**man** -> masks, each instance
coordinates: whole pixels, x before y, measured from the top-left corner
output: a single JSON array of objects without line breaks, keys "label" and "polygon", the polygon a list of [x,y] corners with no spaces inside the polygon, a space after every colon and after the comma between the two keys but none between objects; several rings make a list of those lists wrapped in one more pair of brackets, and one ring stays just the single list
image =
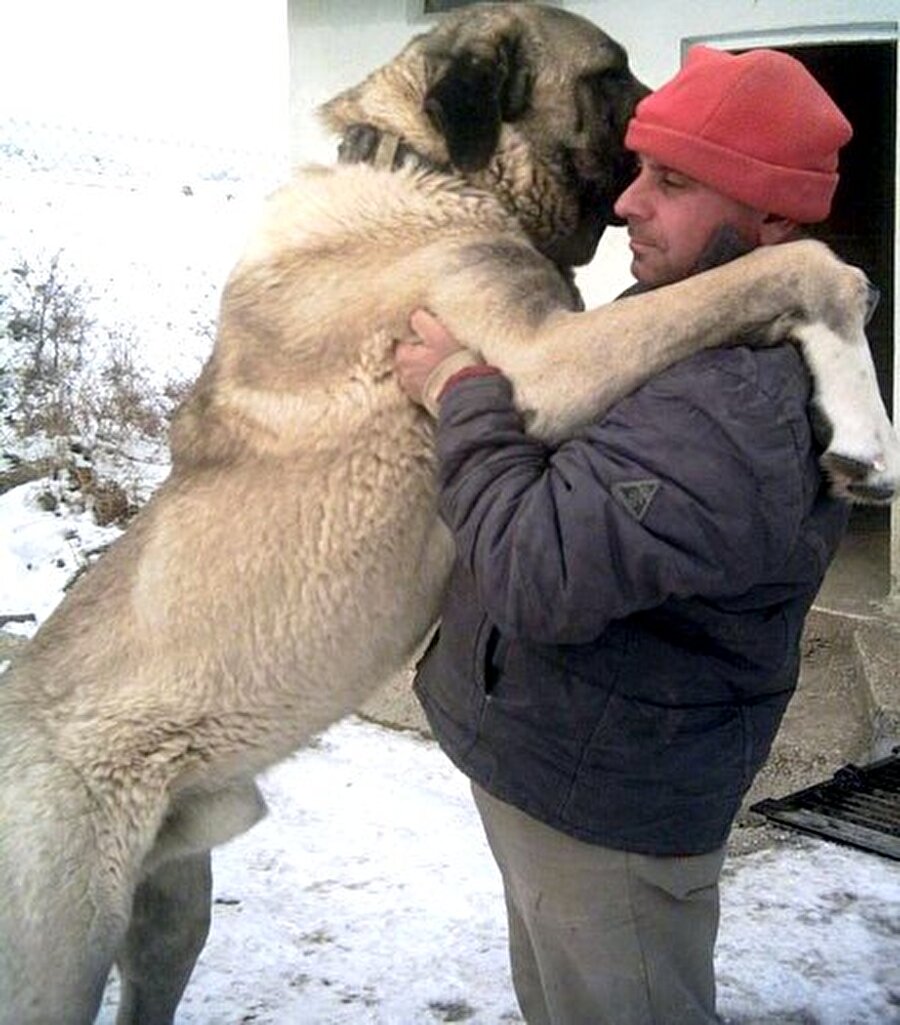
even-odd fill
[{"label": "man", "polygon": [[[458,559],[445,602],[440,633],[419,668],[415,687],[440,745],[470,779],[488,838],[504,879],[514,986],[528,1025],[708,1025],[716,1020],[713,951],[718,924],[718,882],[726,838],[743,796],[766,756],[797,679],[802,624],[846,524],[846,510],[827,496],[807,415],[809,380],[794,347],[722,349],[698,355],[660,375],[571,440],[551,449],[527,435],[503,374],[467,355],[434,319],[419,311],[411,321],[422,342],[397,346],[397,373],[411,397],[439,410],[438,447],[441,514],[455,535]],[[837,181],[837,152],[852,134],[844,117],[802,65],[781,53],[760,50],[737,57],[697,46],[676,78],[639,104],[625,141],[639,156],[640,171],[615,208],[628,225],[635,276],[641,288],[661,286],[753,248],[786,240],[803,224],[826,218]]]}]

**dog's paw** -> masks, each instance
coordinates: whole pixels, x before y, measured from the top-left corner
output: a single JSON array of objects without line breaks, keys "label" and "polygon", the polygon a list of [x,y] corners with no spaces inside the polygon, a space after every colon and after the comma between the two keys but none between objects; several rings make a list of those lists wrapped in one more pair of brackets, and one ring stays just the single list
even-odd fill
[{"label": "dog's paw", "polygon": [[869,347],[861,330],[851,338],[840,337],[822,323],[800,326],[795,331],[814,382],[814,402],[818,437],[826,446],[821,462],[835,495],[853,502],[864,504],[886,504],[894,500],[900,492],[900,442],[888,418],[880,393]]},{"label": "dog's paw", "polygon": [[837,497],[859,504],[884,505],[891,503],[897,496],[900,485],[900,474],[888,472],[879,460],[863,460],[827,449],[821,459],[821,464],[829,480],[832,493]]},{"label": "dog's paw", "polygon": [[[832,403],[823,411],[832,429],[831,439],[820,460],[834,495],[858,504],[886,505],[895,500],[900,492],[900,442],[885,413],[878,394],[877,404],[854,398],[860,404],[851,409]],[[817,401],[822,409],[822,401],[820,396]]]}]

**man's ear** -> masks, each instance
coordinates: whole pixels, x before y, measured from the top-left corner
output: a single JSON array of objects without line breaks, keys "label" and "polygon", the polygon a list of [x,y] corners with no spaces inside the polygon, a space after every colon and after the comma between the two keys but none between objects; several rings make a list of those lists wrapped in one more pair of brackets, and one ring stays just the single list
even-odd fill
[{"label": "man's ear", "polygon": [[530,94],[530,77],[520,58],[518,45],[512,40],[504,40],[498,46],[494,57],[488,58],[466,51],[454,55],[449,64],[427,91],[424,104],[426,114],[445,139],[451,163],[462,171],[475,171],[484,168],[497,147],[502,122],[515,120],[526,110]]},{"label": "man's ear", "polygon": [[759,228],[759,244],[764,245],[770,245],[788,241],[796,238],[801,231],[797,222],[774,214],[766,214],[761,221]]}]

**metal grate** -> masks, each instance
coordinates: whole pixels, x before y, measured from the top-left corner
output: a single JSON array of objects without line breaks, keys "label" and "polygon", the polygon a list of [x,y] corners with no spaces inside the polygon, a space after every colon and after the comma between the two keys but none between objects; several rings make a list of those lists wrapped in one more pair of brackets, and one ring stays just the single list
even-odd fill
[{"label": "metal grate", "polygon": [[752,806],[751,810],[785,826],[900,860],[900,753],[896,753],[887,758],[863,767],[849,765],[839,770],[832,779],[779,799],[767,799]]}]

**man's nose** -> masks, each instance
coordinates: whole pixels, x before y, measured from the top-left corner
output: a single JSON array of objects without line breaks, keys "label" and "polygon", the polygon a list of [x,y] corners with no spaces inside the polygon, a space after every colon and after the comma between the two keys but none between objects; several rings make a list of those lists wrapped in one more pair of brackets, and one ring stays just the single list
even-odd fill
[{"label": "man's nose", "polygon": [[614,211],[617,217],[625,221],[640,216],[640,174],[620,195],[614,205]]}]

